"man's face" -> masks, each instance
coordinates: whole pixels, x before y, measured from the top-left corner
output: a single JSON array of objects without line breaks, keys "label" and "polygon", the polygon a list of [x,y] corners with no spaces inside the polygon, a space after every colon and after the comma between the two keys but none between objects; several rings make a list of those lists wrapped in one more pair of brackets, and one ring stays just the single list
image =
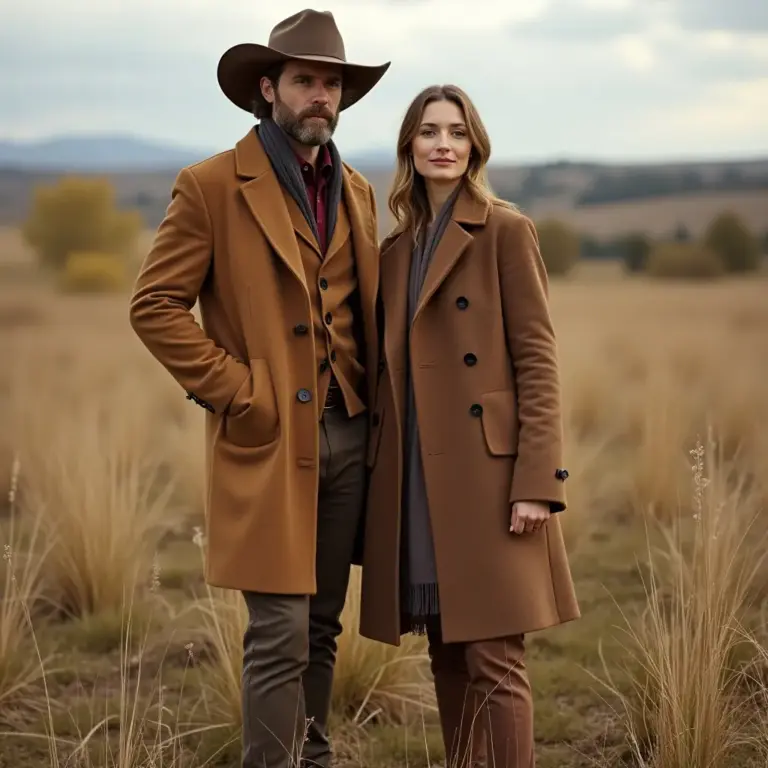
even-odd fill
[{"label": "man's face", "polygon": [[261,87],[264,98],[273,105],[273,119],[286,133],[299,143],[309,146],[323,145],[331,139],[337,125],[342,90],[341,69],[338,65],[310,62],[292,62],[286,64],[276,89],[266,78],[262,80]]}]

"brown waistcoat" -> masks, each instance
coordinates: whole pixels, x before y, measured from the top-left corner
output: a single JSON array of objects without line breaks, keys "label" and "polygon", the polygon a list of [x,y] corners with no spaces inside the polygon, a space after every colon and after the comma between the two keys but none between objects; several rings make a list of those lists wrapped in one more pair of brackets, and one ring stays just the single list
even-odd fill
[{"label": "brown waistcoat", "polygon": [[359,329],[354,326],[361,321],[354,311],[358,288],[350,224],[343,197],[339,207],[335,231],[323,258],[316,240],[298,207],[289,194],[284,191],[284,198],[295,230],[311,303],[314,341],[318,375],[318,385],[316,402],[319,419],[322,415],[332,371],[342,392],[348,414],[354,416],[365,411],[365,370],[360,361],[362,357],[359,342]]}]

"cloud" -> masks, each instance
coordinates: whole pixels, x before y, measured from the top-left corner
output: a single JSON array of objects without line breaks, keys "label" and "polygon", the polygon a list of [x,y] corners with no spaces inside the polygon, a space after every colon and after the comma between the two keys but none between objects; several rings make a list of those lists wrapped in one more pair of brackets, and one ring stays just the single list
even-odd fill
[{"label": "cloud", "polygon": [[763,0],[674,0],[676,7],[676,16],[683,28],[693,30],[728,30],[752,34],[768,32],[768,4]]},{"label": "cloud", "polygon": [[580,43],[597,43],[615,38],[622,35],[634,34],[647,28],[653,16],[647,4],[607,3],[587,3],[582,0],[553,0],[542,12],[530,18],[521,20],[511,25],[510,31],[514,37],[532,40],[557,40],[567,44]]},{"label": "cloud", "polygon": [[[768,36],[740,32],[732,14],[713,0],[532,0],[523,3],[496,0],[412,0],[336,0],[330,5],[344,37],[348,59],[364,63],[393,62],[388,74],[367,98],[343,115],[337,139],[345,152],[393,144],[406,105],[424,85],[452,81],[466,88],[489,126],[497,159],[518,159],[562,156],[657,157],[697,151],[715,153],[768,151],[768,133],[746,94],[764,96],[761,83],[768,72]],[[253,123],[249,115],[230,104],[217,89],[216,64],[225,49],[241,41],[266,41],[274,23],[307,6],[304,1],[277,4],[198,0],[69,0],[28,0],[4,15],[0,36],[0,70],[13,74],[0,80],[0,137],[22,138],[74,131],[121,130],[215,151],[231,146]],[[714,118],[718,132],[698,124],[707,110],[733,110],[732,116]],[[728,0],[732,8],[746,0]]]}]

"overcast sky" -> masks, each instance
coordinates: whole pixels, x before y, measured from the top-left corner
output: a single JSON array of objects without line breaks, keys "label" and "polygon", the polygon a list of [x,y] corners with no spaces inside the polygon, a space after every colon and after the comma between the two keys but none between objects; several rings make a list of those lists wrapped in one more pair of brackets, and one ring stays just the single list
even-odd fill
[{"label": "overcast sky", "polygon": [[[406,105],[421,87],[436,82],[454,82],[465,88],[476,103],[492,137],[495,159],[516,161],[566,158],[637,159],[768,155],[768,0],[324,0],[319,10],[332,10],[345,40],[348,60],[370,64],[392,60],[390,71],[367,98],[343,114],[336,139],[344,153],[392,146]],[[0,138],[37,138],[59,133],[121,131],[212,151],[228,148],[253,125],[249,115],[230,104],[218,89],[215,66],[228,46],[247,41],[266,43],[273,24],[306,6],[306,0],[29,0],[0,0]]]}]

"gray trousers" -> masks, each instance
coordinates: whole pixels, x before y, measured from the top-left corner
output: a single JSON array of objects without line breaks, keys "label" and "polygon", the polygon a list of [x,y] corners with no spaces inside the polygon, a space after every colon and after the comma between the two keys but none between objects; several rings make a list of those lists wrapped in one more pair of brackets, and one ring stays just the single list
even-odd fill
[{"label": "gray trousers", "polygon": [[244,593],[249,619],[244,638],[244,661],[242,685],[243,732],[243,768],[291,768],[329,765],[331,754],[327,728],[338,636],[341,632],[340,615],[344,606],[356,536],[363,509],[365,488],[365,452],[367,441],[367,415],[363,414],[350,419],[342,408],[326,410],[320,425],[320,470],[316,564],[317,593],[311,596]]}]

